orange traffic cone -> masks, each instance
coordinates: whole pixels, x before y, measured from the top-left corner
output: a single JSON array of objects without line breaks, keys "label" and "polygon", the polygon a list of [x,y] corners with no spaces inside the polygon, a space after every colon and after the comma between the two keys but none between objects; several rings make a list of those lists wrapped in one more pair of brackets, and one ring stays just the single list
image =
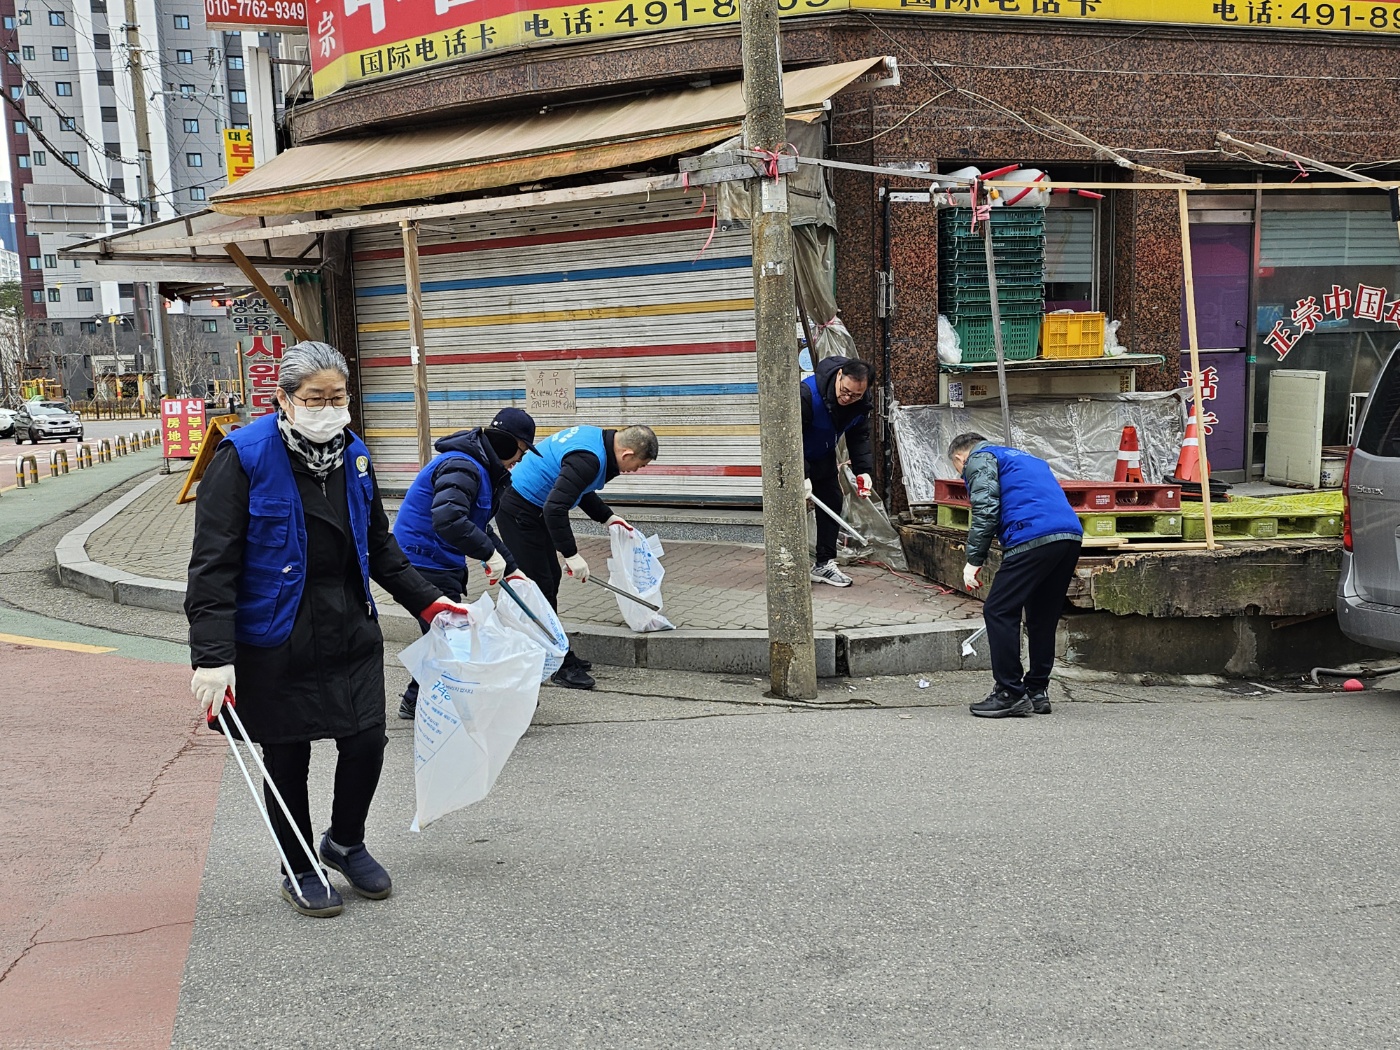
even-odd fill
[{"label": "orange traffic cone", "polygon": [[1122,431],[1116,465],[1114,482],[1122,482],[1143,483],[1140,453],[1137,434],[1135,426],[1125,426]]},{"label": "orange traffic cone", "polygon": [[1201,461],[1197,431],[1197,418],[1196,409],[1193,403],[1190,411],[1180,452],[1174,475],[1177,481],[1202,483]]}]

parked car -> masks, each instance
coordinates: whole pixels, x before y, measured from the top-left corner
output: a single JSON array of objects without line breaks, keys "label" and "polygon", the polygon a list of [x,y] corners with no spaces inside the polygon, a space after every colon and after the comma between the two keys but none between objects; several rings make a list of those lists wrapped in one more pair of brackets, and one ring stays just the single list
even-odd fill
[{"label": "parked car", "polygon": [[22,407],[15,417],[14,441],[22,445],[26,439],[35,444],[43,440],[55,440],[66,442],[74,437],[81,442],[84,431],[81,419],[61,402],[29,402]]},{"label": "parked car", "polygon": [[0,437],[4,437],[13,435],[15,431],[14,420],[16,414],[14,410],[0,408]]},{"label": "parked car", "polygon": [[1348,453],[1343,480],[1343,554],[1336,601],[1338,621],[1343,633],[1359,643],[1400,653],[1400,348],[1393,352],[1372,387],[1360,428]]}]

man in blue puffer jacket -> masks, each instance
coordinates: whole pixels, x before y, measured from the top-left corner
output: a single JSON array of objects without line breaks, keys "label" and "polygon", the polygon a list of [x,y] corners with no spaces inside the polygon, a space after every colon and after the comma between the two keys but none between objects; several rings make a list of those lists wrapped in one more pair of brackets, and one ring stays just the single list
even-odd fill
[{"label": "man in blue puffer jacket", "polygon": [[[500,498],[510,483],[510,469],[528,452],[539,455],[533,444],[536,423],[523,409],[502,409],[487,427],[461,431],[438,440],[433,446],[439,454],[421,470],[409,488],[394,524],[394,537],[417,572],[455,602],[466,592],[469,563],[483,564],[489,586],[518,571],[514,557],[489,524],[497,510]],[[409,721],[415,717],[418,683],[411,680],[403,696],[398,717]],[[420,629],[426,633],[429,625],[420,618]]]},{"label": "man in blue puffer jacket", "polygon": [[[986,699],[970,706],[971,713],[982,718],[1051,713],[1048,686],[1054,658],[1055,630],[1080,552],[1083,527],[1046,462],[1023,451],[991,444],[983,435],[969,432],[953,438],[947,455],[967,483],[971,507],[971,522],[966,546],[965,589],[973,592],[982,586],[980,577],[993,537],[1000,539],[1003,559],[983,607],[995,687]],[[1024,612],[1030,665],[1024,676],[1020,656],[1020,628]]]}]

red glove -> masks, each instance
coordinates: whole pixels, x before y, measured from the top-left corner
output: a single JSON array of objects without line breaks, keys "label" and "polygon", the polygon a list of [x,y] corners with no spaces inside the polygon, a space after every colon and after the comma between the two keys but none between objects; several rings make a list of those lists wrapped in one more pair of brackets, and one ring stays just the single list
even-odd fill
[{"label": "red glove", "polygon": [[861,498],[869,498],[873,489],[873,481],[870,475],[862,473],[856,476],[856,487],[857,495]]},{"label": "red glove", "polygon": [[618,525],[630,532],[635,531],[633,527],[624,519],[620,516],[614,513],[609,517],[605,523],[605,527],[610,527],[614,525]]},{"label": "red glove", "polygon": [[431,624],[434,619],[439,613],[446,612],[455,613],[465,616],[470,616],[470,611],[467,606],[450,600],[444,596],[441,596],[419,615],[421,619]]},{"label": "red glove", "polygon": [[508,575],[504,578],[506,581],[517,582],[517,581],[522,582],[527,580],[527,578],[523,572],[517,569],[516,571]]}]

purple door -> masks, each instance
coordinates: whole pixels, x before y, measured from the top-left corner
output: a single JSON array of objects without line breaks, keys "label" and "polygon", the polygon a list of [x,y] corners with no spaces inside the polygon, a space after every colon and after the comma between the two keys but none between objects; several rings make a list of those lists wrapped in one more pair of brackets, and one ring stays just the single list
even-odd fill
[{"label": "purple door", "polygon": [[[1248,343],[1248,301],[1253,229],[1250,225],[1193,224],[1190,228],[1198,337],[1198,346],[1203,349],[1244,349]],[[1181,315],[1181,349],[1188,349],[1189,341],[1184,300]]]}]

